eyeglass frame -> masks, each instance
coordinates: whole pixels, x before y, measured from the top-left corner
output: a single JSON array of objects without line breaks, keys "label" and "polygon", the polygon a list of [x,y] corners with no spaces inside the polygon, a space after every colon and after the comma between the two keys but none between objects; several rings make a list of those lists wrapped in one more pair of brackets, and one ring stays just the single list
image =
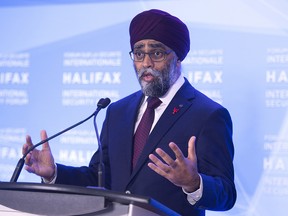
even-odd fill
[{"label": "eyeglass frame", "polygon": [[[132,50],[129,52],[130,58],[133,60],[131,61],[138,62],[143,62],[145,58],[146,55],[148,55],[151,61],[156,62],[160,62],[164,61],[171,52],[173,52],[173,50],[167,50],[163,51],[161,50],[157,50],[150,52],[138,51],[136,51],[142,54],[144,54],[143,59],[141,60],[135,60],[134,55],[134,50]],[[151,58],[151,55],[157,53],[155,52],[159,52],[163,53],[163,59],[159,60],[156,60],[156,61]]]}]

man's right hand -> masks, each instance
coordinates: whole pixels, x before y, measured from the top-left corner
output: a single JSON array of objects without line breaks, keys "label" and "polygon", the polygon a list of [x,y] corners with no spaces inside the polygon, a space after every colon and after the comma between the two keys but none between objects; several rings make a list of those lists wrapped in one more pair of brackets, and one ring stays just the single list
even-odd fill
[{"label": "man's right hand", "polygon": [[[48,142],[47,142],[42,145],[42,150],[39,150],[35,149],[28,154],[25,159],[25,168],[28,172],[33,173],[46,179],[47,180],[52,180],[52,179],[55,175],[55,165],[53,156]],[[33,145],[31,138],[28,134],[26,137],[26,142],[23,146],[22,150],[22,154],[25,154]],[[47,139],[47,134],[45,130],[40,131],[41,140]]]}]

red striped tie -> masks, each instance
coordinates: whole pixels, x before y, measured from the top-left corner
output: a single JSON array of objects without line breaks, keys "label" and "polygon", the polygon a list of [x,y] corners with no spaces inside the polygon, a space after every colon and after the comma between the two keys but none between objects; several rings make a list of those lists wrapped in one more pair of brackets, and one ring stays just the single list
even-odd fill
[{"label": "red striped tie", "polygon": [[149,97],[147,100],[148,104],[146,109],[139,124],[134,136],[134,145],[133,164],[133,168],[135,167],[138,159],[147,141],[154,119],[155,114],[154,109],[158,107],[162,102],[159,98],[153,97]]}]

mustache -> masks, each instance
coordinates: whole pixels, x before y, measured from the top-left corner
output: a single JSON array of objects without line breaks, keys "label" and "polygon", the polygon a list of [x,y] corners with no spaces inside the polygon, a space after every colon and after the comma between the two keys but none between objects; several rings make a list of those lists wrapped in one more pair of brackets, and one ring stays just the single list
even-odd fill
[{"label": "mustache", "polygon": [[147,69],[143,68],[137,71],[139,72],[137,74],[139,79],[140,78],[148,74],[153,76],[158,77],[160,74],[160,72],[156,70],[151,69],[153,68],[149,68]]}]

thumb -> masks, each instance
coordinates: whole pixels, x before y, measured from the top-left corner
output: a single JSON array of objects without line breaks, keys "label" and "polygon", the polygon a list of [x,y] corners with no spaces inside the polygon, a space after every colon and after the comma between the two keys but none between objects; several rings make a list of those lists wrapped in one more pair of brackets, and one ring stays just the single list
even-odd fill
[{"label": "thumb", "polygon": [[[40,133],[41,140],[44,140],[48,138],[47,133],[45,130],[42,130]],[[45,142],[42,147],[42,150],[50,150],[50,147],[48,142]]]},{"label": "thumb", "polygon": [[197,161],[196,151],[195,148],[196,138],[197,137],[193,136],[189,139],[188,144],[188,158],[193,161]]}]

